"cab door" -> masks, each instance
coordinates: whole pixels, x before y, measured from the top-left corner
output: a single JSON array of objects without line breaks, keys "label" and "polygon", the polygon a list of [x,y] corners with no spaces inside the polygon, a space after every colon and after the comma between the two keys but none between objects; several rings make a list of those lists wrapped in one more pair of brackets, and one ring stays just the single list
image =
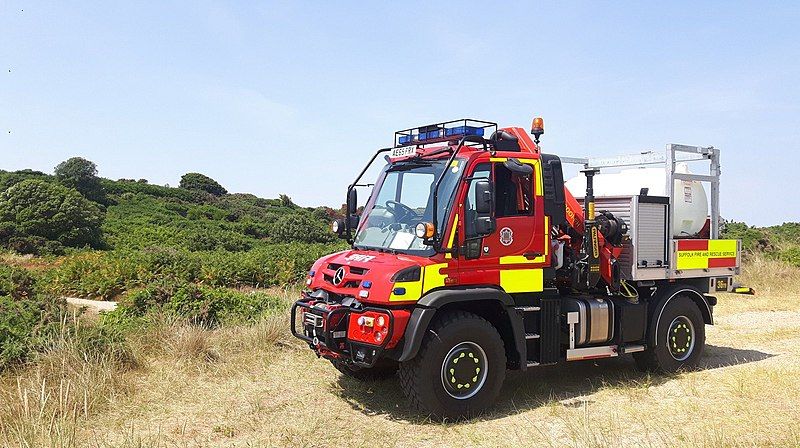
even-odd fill
[{"label": "cab door", "polygon": [[[497,285],[509,293],[538,292],[543,291],[543,269],[550,262],[541,189],[541,173],[538,159],[515,159],[510,162],[505,158],[491,158],[487,161],[476,164],[469,177],[463,204],[464,216],[463,229],[459,232],[461,236],[458,264],[459,284]],[[476,225],[480,218],[475,206],[479,201],[476,188],[479,180],[489,180],[493,196],[491,215],[494,221],[494,230],[487,234],[481,234],[478,228],[486,226]],[[520,174],[519,165],[527,165],[531,167],[529,175]]]}]

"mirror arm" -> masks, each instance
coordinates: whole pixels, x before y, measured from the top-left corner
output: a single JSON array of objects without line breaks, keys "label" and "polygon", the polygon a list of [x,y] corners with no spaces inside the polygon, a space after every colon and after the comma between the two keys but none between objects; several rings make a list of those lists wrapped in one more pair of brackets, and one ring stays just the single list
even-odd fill
[{"label": "mirror arm", "polygon": [[[377,157],[382,153],[390,151],[394,148],[381,148],[372,157],[353,182],[347,187],[347,196],[346,211],[345,226],[346,239],[349,244],[353,245],[352,229],[350,215],[351,204],[350,203],[350,193],[352,189],[359,185],[359,182],[365,173],[371,166]],[[357,210],[357,204],[354,204],[356,208]]]}]

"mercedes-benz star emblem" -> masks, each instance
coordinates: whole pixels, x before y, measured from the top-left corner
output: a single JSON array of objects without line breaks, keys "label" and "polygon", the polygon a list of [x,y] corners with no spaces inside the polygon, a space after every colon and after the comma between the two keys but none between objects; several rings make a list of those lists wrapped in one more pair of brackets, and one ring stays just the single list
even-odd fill
[{"label": "mercedes-benz star emblem", "polygon": [[339,286],[342,282],[344,280],[345,274],[345,269],[342,265],[342,267],[338,268],[334,275],[333,279],[333,283],[335,286]]}]

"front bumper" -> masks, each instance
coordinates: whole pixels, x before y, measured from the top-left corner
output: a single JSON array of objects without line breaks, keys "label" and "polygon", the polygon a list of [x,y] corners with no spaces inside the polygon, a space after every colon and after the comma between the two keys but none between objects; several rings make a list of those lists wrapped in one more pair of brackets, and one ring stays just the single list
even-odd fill
[{"label": "front bumper", "polygon": [[[294,303],[291,309],[291,331],[294,336],[306,342],[309,346],[318,356],[343,361],[361,367],[372,367],[385,353],[387,343],[391,340],[394,329],[394,318],[391,312],[387,313],[385,309],[360,306],[345,306],[340,303],[324,301],[310,296],[307,292],[303,292],[303,297]],[[347,334],[348,325],[351,313],[362,313],[367,311],[374,311],[384,313],[389,316],[389,333],[380,345],[374,345],[348,339]]]}]

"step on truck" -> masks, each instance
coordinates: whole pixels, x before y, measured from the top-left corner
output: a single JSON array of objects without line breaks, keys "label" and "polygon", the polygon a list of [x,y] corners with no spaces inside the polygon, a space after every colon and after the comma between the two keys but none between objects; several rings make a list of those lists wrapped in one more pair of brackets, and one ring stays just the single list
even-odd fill
[{"label": "step on truck", "polygon": [[[666,151],[607,158],[563,158],[542,152],[543,119],[536,117],[529,134],[519,127],[498,128],[495,123],[467,119],[433,124],[396,132],[392,146],[377,151],[347,190],[346,216],[333,222],[333,231],[350,243],[351,249],[319,258],[310,269],[301,298],[292,307],[291,332],[342,373],[360,381],[397,375],[412,406],[438,418],[453,419],[474,416],[493,404],[508,370],[526,370],[559,363],[632,355],[638,367],[648,371],[673,372],[695,366],[703,352],[706,325],[713,324],[714,291],[729,291],[740,266],[740,241],[719,239],[719,151],[712,147],[667,145]],[[361,180],[376,160],[386,161],[374,184]],[[561,164],[581,164],[581,174],[565,183]],[[372,188],[363,210],[358,206],[357,189]],[[708,174],[691,174],[687,164],[704,164]],[[702,185],[710,185],[709,197]]]}]

